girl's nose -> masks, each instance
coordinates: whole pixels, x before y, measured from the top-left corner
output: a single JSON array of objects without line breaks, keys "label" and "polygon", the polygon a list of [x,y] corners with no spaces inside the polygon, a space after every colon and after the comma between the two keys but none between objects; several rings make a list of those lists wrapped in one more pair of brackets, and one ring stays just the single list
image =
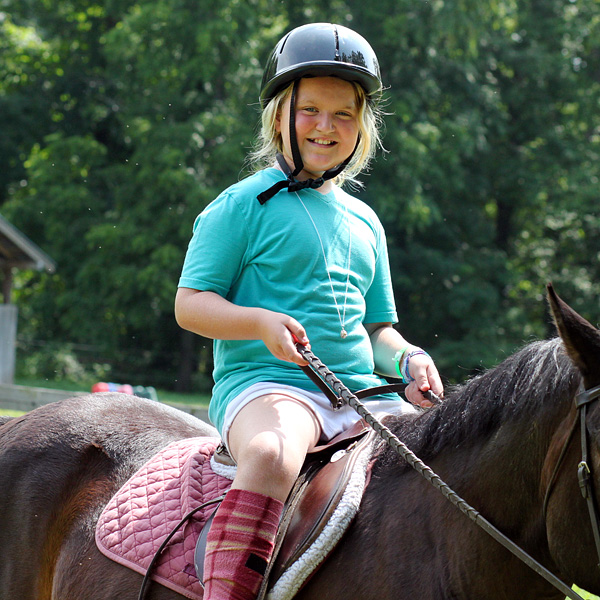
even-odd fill
[{"label": "girl's nose", "polygon": [[319,116],[317,123],[317,130],[324,132],[329,132],[333,131],[334,127],[334,123],[333,116],[326,112],[322,112]]}]

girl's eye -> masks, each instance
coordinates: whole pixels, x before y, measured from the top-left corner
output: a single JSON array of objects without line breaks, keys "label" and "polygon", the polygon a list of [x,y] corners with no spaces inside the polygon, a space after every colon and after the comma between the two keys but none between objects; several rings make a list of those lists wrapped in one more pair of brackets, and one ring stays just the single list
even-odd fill
[{"label": "girl's eye", "polygon": [[[318,108],[311,106],[306,106],[299,109],[301,112],[313,114],[317,114],[320,110]],[[344,119],[350,119],[354,117],[354,114],[349,111],[343,110],[336,112],[336,115]]]}]

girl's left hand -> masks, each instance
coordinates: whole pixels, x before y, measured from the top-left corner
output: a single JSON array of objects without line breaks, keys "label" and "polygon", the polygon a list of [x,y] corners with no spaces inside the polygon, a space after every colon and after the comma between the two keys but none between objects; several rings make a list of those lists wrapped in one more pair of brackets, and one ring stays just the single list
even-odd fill
[{"label": "girl's left hand", "polygon": [[410,375],[415,378],[407,387],[405,393],[408,400],[412,403],[425,408],[431,407],[433,403],[424,397],[423,392],[431,391],[442,399],[444,392],[443,385],[437,369],[432,359],[427,355],[421,353],[410,358],[409,369]]}]

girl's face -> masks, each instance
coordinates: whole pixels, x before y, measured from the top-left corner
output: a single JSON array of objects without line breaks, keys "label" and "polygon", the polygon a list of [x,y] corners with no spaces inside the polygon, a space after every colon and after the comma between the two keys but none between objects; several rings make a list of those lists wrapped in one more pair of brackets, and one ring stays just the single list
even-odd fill
[{"label": "girl's face", "polygon": [[[334,77],[301,78],[296,97],[296,133],[298,145],[305,169],[296,177],[300,180],[319,177],[326,171],[338,165],[351,155],[357,142],[359,130],[358,118],[359,112],[354,86],[350,82]],[[284,102],[276,121],[276,130],[282,136],[283,154],[290,167],[294,170],[294,164],[289,135],[289,121],[291,94]]]}]

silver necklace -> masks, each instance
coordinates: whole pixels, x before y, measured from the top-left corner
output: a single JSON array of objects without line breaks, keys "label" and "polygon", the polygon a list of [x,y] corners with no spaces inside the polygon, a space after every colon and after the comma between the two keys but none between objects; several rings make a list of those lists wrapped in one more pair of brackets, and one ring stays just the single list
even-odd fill
[{"label": "silver necklace", "polygon": [[347,274],[344,298],[343,307],[341,311],[337,301],[331,276],[324,248],[323,242],[313,218],[297,191],[295,194],[302,205],[311,222],[319,240],[327,274],[329,281],[333,299],[337,311],[340,324],[340,336],[343,340],[348,334],[345,328],[346,308],[349,285],[351,257],[352,241],[352,233],[349,222],[347,205],[345,211],[346,222],[348,226],[349,238],[347,265]]}]

